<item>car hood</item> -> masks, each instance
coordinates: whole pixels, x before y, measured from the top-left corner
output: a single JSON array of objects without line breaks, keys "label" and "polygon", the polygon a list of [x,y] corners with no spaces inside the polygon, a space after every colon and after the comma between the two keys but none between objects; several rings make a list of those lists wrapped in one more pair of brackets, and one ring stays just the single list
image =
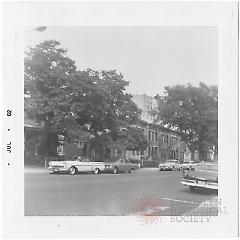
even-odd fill
[{"label": "car hood", "polygon": [[208,180],[216,180],[218,176],[218,173],[214,171],[210,171],[198,170],[194,170],[196,171],[191,171],[191,172],[189,171],[185,173],[190,177],[193,178]]}]

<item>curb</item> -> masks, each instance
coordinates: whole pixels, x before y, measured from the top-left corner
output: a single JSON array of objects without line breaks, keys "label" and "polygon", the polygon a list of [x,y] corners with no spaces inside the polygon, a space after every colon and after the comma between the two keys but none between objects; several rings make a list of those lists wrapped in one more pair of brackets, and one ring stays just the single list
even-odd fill
[{"label": "curb", "polygon": [[44,173],[48,172],[48,168],[40,167],[24,167],[24,173]]}]

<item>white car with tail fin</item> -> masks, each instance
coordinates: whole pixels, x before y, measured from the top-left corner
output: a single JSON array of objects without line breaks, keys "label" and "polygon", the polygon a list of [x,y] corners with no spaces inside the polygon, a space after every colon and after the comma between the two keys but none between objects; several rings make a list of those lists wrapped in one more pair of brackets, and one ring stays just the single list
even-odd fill
[{"label": "white car with tail fin", "polygon": [[74,175],[79,172],[91,172],[95,174],[97,174],[101,172],[101,171],[105,171],[106,169],[111,168],[111,165],[103,162],[92,162],[88,159],[83,159],[80,157],[71,157],[67,158],[67,157],[64,159],[62,159],[54,161],[50,161],[49,164],[49,171],[53,173],[66,172],[71,174],[69,175]]}]

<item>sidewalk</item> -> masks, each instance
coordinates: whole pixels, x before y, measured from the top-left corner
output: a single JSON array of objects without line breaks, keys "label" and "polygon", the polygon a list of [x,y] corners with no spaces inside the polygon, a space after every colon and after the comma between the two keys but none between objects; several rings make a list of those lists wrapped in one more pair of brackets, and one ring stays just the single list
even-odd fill
[{"label": "sidewalk", "polygon": [[35,166],[29,165],[27,166],[25,166],[24,169],[24,173],[48,173],[48,168],[43,167],[39,166]]}]

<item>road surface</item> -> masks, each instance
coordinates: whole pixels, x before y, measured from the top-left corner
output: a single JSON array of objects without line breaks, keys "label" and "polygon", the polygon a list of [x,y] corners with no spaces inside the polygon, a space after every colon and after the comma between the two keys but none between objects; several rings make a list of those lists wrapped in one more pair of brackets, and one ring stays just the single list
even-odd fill
[{"label": "road surface", "polygon": [[[88,215],[105,216],[122,216],[135,215],[141,213],[152,215],[173,216],[186,215],[194,210],[196,211],[197,207],[217,196],[217,192],[199,190],[192,192],[186,187],[181,184],[182,173],[178,171],[159,171],[156,169],[141,169],[137,170],[133,173],[109,174],[102,174],[94,175],[89,173],[83,174],[78,174],[73,176],[66,174],[51,174],[45,169],[37,169],[25,169],[25,215],[30,216],[67,216],[71,215],[84,216]],[[198,215],[216,215],[216,213],[210,213],[202,208]]]}]

